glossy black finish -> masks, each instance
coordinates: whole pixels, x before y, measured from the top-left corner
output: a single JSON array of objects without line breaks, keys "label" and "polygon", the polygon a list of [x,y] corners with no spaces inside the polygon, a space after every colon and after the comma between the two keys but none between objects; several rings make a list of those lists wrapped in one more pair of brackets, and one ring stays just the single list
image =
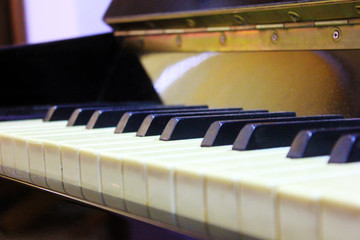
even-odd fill
[{"label": "glossy black finish", "polygon": [[167,0],[146,0],[148,1],[140,0],[125,1],[117,0],[113,0],[109,8],[106,13],[106,17],[120,17],[138,15],[159,14],[168,13],[172,13],[188,11],[204,11],[213,9],[217,9],[241,7],[246,7],[258,5],[272,5],[284,3],[305,2],[308,1],[300,1],[278,0],[221,0],[223,1],[215,0],[209,0],[205,1],[199,0],[189,0],[185,1]]},{"label": "glossy black finish", "polygon": [[111,33],[97,35],[39,44],[18,45],[13,47],[0,48],[0,61],[2,76],[11,76],[7,81],[3,81],[0,90],[0,106],[40,105],[47,104],[53,105],[69,103],[94,102],[152,101],[161,102],[159,97],[155,91],[152,83],[140,62],[137,55],[125,51],[120,47],[119,40]]},{"label": "glossy black finish", "polygon": [[26,106],[10,108],[0,108],[0,121],[16,120],[29,119],[41,119],[45,117],[48,110],[51,106],[45,105],[41,105],[37,106]]},{"label": "glossy black finish", "polygon": [[202,116],[218,114],[222,114],[222,115],[238,113],[253,112],[268,112],[264,110],[244,111],[240,109],[242,108],[232,108],[230,109],[209,109],[209,111],[202,112],[180,113],[182,114],[177,113],[171,114],[153,114],[149,115],[145,118],[138,131],[136,135],[137,136],[141,137],[148,136],[160,135],[163,131],[170,120],[171,119],[176,117],[195,116]]},{"label": "glossy black finish", "polygon": [[45,115],[51,106],[52,105],[50,105],[36,105],[32,106],[25,106],[6,108],[0,108],[0,114],[1,116],[12,115],[24,115],[38,113],[45,113]]},{"label": "glossy black finish", "polygon": [[360,134],[348,134],[350,135],[345,135],[340,138],[336,143],[331,153],[330,158],[328,163],[346,163],[359,162],[360,160]]},{"label": "glossy black finish", "polygon": [[148,111],[142,111],[128,112],[123,115],[118,124],[115,130],[115,133],[137,132],[144,119],[149,115],[152,114],[173,113],[181,113],[192,112],[196,111],[197,112],[208,111],[208,107],[206,106],[191,106],[187,107],[181,108],[176,109]]},{"label": "glossy black finish", "polygon": [[333,147],[336,142],[342,135],[351,133],[356,134],[360,134],[360,127],[354,127],[352,128],[343,128],[325,129],[321,129],[307,130],[299,132],[295,138],[288,153],[287,157],[292,158],[299,158],[319,156],[325,155],[329,155]]},{"label": "glossy black finish", "polygon": [[167,125],[164,130],[160,137],[161,140],[179,140],[184,139],[199,138],[204,137],[209,127],[214,121],[225,120],[255,119],[277,117],[282,115],[282,113],[241,113],[237,114],[217,115],[208,116],[182,117],[172,118]]},{"label": "glossy black finish", "polygon": [[318,116],[298,117],[291,117],[296,115],[295,114],[291,115],[291,111],[290,113],[284,112],[284,116],[273,118],[263,119],[241,120],[218,121],[213,123],[209,128],[203,139],[201,146],[204,147],[210,147],[215,146],[228,145],[233,144],[238,134],[243,127],[247,124],[253,123],[270,122],[284,122],[317,120],[323,119],[322,115]]},{"label": "glossy black finish", "polygon": [[277,147],[290,146],[293,140],[296,136],[301,130],[320,128],[348,127],[360,126],[360,119],[330,119],[334,117],[329,115],[329,120],[303,121],[305,122],[292,122],[270,123],[248,124],[241,130],[235,141],[233,146],[233,150],[250,150],[270,148]]}]

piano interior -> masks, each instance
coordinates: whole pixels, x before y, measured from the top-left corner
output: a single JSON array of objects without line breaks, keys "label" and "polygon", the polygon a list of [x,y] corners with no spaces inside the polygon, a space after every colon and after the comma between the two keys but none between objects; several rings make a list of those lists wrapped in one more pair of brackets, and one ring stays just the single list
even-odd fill
[{"label": "piano interior", "polygon": [[112,27],[113,33],[40,44],[0,48],[0,64],[4,82],[0,90],[0,178],[0,235],[1,239],[283,239],[360,240],[360,196],[357,183],[360,179],[360,97],[360,1],[348,0],[276,0],[228,0],[224,1],[112,0],[103,20]]}]

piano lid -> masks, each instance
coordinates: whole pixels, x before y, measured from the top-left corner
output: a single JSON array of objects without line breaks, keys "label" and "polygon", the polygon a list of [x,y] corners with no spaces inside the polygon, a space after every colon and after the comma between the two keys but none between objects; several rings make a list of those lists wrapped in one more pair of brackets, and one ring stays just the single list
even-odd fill
[{"label": "piano lid", "polygon": [[300,1],[278,0],[225,0],[221,1],[213,0],[188,0],[184,1],[168,0],[135,0],[129,1],[113,0],[103,19],[114,29],[115,36],[127,37],[124,42],[124,46],[143,51],[230,51],[275,50],[311,50],[334,49],[360,49],[359,39],[360,35],[360,0],[318,0],[312,1],[304,0]]},{"label": "piano lid", "polygon": [[189,0],[184,1],[170,0],[135,0],[129,1],[117,0],[113,0],[104,17],[106,22],[118,30],[131,29],[179,28],[242,25],[245,24],[262,24],[290,22],[329,20],[346,19],[359,17],[360,1],[348,0],[303,0],[299,1],[279,0]]}]

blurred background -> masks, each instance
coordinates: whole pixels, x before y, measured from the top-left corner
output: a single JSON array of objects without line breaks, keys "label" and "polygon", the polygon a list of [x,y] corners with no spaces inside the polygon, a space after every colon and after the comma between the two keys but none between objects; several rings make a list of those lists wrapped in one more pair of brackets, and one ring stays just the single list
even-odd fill
[{"label": "blurred background", "polygon": [[46,42],[96,34],[101,33],[110,32],[111,30],[103,21],[103,16],[111,0],[50,0],[0,0],[0,46],[5,46],[18,44],[37,43]]}]

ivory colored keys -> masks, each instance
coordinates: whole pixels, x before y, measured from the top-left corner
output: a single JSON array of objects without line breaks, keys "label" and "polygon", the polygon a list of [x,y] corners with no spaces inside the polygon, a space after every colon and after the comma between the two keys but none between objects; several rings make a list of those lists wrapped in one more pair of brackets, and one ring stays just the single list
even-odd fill
[{"label": "ivory colored keys", "polygon": [[[265,224],[261,227],[257,227],[263,229],[262,237],[258,235],[256,225],[250,223],[254,221],[248,213],[253,201],[251,192],[263,184],[262,179],[274,179],[282,184],[297,182],[304,173],[312,172],[305,180],[326,178],[340,175],[354,170],[345,170],[335,174],[332,170],[327,171],[327,157],[314,159],[308,164],[303,161],[293,162],[285,157],[288,148],[284,148],[255,151],[243,152],[231,151],[229,146],[203,149],[199,147],[201,139],[186,140],[169,142],[157,141],[157,137],[137,138],[132,134],[113,135],[110,131],[115,129],[85,130],[75,127],[73,133],[68,129],[63,133],[55,126],[44,129],[37,129],[30,132],[25,132],[25,138],[29,138],[28,145],[30,159],[36,159],[31,155],[39,147],[39,153],[45,153],[43,163],[56,161],[59,169],[63,168],[58,181],[72,186],[64,191],[77,196],[161,221],[179,226],[183,228],[195,231],[201,231],[214,237],[219,237],[218,227],[236,232],[246,233],[252,236],[271,238],[277,234],[276,229],[272,224]],[[265,222],[273,218],[274,209],[265,207],[275,199],[265,198],[261,204],[265,209]],[[46,149],[53,147],[59,153],[52,155],[48,155]],[[71,182],[71,171],[64,173],[70,169],[76,174],[77,182]],[[234,208],[244,210],[236,214],[234,222]],[[43,179],[47,179],[47,170],[45,165]],[[231,195],[220,194],[225,198],[214,198],[221,193],[227,193]],[[230,206],[224,209],[221,213],[219,206]],[[238,203],[235,199],[243,199],[242,204]],[[230,191],[227,186],[237,186]],[[49,129],[53,129],[52,133],[46,134]],[[77,190],[68,192],[73,187]],[[71,166],[77,166],[77,168],[71,169]],[[62,164],[69,163],[68,167]],[[245,193],[239,196],[238,192]],[[16,141],[17,135],[12,139]],[[56,154],[59,158],[53,158]]]},{"label": "ivory colored keys", "polygon": [[[360,210],[360,195],[358,189],[358,184],[360,180],[360,172],[352,172],[344,176],[340,176],[323,180],[284,185],[278,189],[278,199],[276,207],[278,219],[279,239],[290,240],[304,239],[329,240],[341,239],[348,240],[359,239],[360,235],[360,220],[359,216]],[[352,164],[338,164],[339,170],[344,167],[340,165],[348,165],[357,169],[360,163],[350,163]]]}]

